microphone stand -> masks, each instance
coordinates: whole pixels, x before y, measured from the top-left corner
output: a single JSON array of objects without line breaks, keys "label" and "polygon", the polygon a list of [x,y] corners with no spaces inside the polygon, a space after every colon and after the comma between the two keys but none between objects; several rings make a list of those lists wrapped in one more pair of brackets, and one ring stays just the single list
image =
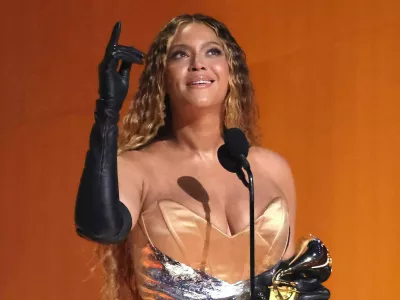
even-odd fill
[{"label": "microphone stand", "polygon": [[255,300],[255,259],[255,244],[254,221],[254,182],[253,175],[251,171],[250,165],[245,156],[241,154],[240,158],[242,167],[244,168],[247,174],[248,178],[248,184],[246,181],[243,177],[244,177],[243,171],[241,169],[237,174],[238,176],[249,190],[249,195],[250,199],[249,203],[250,219],[250,290],[251,300]]}]

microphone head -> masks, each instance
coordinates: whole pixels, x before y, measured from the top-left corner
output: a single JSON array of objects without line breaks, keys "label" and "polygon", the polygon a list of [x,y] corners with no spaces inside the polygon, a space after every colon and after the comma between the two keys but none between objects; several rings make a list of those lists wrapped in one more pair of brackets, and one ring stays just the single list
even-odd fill
[{"label": "microphone head", "polygon": [[239,157],[244,154],[244,157],[247,157],[249,150],[249,143],[245,135],[241,129],[237,128],[229,128],[224,131],[224,138],[227,149],[231,156],[235,157]]},{"label": "microphone head", "polygon": [[225,143],[221,146],[220,146],[217,153],[218,159],[221,165],[228,171],[233,173],[237,173],[241,168],[240,162],[236,159],[232,157]]}]

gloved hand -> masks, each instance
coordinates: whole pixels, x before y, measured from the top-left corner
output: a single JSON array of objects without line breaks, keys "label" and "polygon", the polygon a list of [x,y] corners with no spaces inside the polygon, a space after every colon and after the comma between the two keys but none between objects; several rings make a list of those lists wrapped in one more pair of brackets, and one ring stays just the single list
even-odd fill
[{"label": "gloved hand", "polygon": [[[106,110],[100,109],[96,112],[100,113],[112,113],[112,116],[118,114],[126,97],[129,86],[129,77],[132,63],[141,64],[144,54],[135,48],[119,45],[118,42],[121,30],[121,23],[117,22],[114,28],[109,42],[107,46],[103,60],[99,65],[99,91],[100,101],[104,103],[103,108]],[[119,70],[117,70],[119,61],[122,61]]]},{"label": "gloved hand", "polygon": [[[299,292],[297,300],[326,300],[330,298],[330,292],[327,288],[322,285],[322,281],[318,278],[307,276],[303,273],[294,273],[296,274],[288,275],[281,278],[291,282],[295,282],[297,291]],[[287,269],[289,262],[293,259],[282,261],[278,269],[283,268]]]},{"label": "gloved hand", "polygon": [[[96,102],[95,121],[90,134],[89,149],[86,156],[85,165],[81,178],[76,200],[75,213],[75,222],[78,235],[91,240],[107,244],[120,242],[126,238],[132,226],[131,216],[127,208],[119,199],[117,168],[117,146],[119,113],[128,91],[130,70],[133,63],[141,64],[143,55],[140,51],[132,47],[118,45],[121,28],[119,21],[114,28],[103,59],[99,66],[99,98]],[[119,60],[121,64],[118,71]]]},{"label": "gloved hand", "polygon": [[330,291],[325,287],[322,284],[319,279],[313,278],[295,278],[292,280],[296,282],[296,287],[299,292],[299,295],[298,300],[326,300],[330,298]]}]

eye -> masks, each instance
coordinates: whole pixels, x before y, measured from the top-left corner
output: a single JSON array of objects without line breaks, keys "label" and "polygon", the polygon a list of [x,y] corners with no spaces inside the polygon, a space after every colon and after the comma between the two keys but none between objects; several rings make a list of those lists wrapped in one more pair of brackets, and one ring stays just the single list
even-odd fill
[{"label": "eye", "polygon": [[212,48],[207,51],[207,55],[208,54],[212,56],[217,56],[222,54],[222,50],[216,47]]},{"label": "eye", "polygon": [[174,51],[170,56],[170,58],[174,59],[178,59],[183,57],[187,57],[188,55],[187,53],[181,50],[176,50],[178,51]]}]

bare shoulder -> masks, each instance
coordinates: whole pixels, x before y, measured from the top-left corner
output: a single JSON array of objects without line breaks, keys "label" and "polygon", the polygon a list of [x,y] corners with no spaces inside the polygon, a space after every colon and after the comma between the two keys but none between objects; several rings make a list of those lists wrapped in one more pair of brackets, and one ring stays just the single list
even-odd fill
[{"label": "bare shoulder", "polygon": [[[118,176],[120,184],[120,188],[126,189],[136,185],[138,188],[142,184],[145,176],[145,169],[143,165],[143,152],[136,150],[131,150],[119,154],[117,158]],[[126,183],[126,185],[123,184]]]},{"label": "bare shoulder", "polygon": [[249,154],[249,159],[252,166],[259,172],[264,174],[268,174],[269,177],[276,185],[281,191],[289,202],[291,201],[295,201],[295,193],[294,180],[291,168],[287,160],[281,155],[269,149],[264,148],[260,147],[250,147],[251,150]]},{"label": "bare shoulder", "polygon": [[260,147],[252,147],[249,156],[249,160],[253,160],[253,164],[255,163],[259,171],[264,172],[269,174],[271,180],[273,181],[283,194],[287,202],[288,206],[289,214],[290,238],[288,247],[283,259],[288,259],[294,255],[295,251],[295,239],[294,241],[295,234],[296,212],[296,195],[294,181],[291,169],[286,159],[279,154],[268,149]]},{"label": "bare shoulder", "polygon": [[132,217],[133,226],[135,226],[141,210],[146,191],[146,186],[145,184],[147,175],[146,172],[146,168],[144,162],[146,159],[146,153],[139,150],[131,150],[121,153],[117,158],[118,181],[120,201],[126,205]]},{"label": "bare shoulder", "polygon": [[134,165],[138,167],[143,166],[145,162],[149,160],[153,156],[154,152],[157,152],[157,143],[155,143],[140,149],[136,150],[132,150],[126,151],[122,153],[118,156],[119,163],[123,165]]},{"label": "bare shoulder", "polygon": [[261,147],[251,147],[250,150],[249,158],[254,161],[258,168],[265,172],[268,172],[273,179],[284,179],[284,178],[288,179],[292,177],[292,172],[289,164],[285,158],[281,155],[269,149]]},{"label": "bare shoulder", "polygon": [[143,159],[144,154],[142,151],[138,150],[130,150],[124,152],[119,155],[118,156],[118,160],[119,164],[126,165],[133,165],[131,164],[138,165]]},{"label": "bare shoulder", "polygon": [[121,153],[118,157],[118,167],[122,170],[126,170],[126,172],[132,173],[132,172],[141,174],[142,177],[145,177],[149,171],[155,167],[154,164],[160,164],[162,153],[164,149],[162,149],[163,143],[158,142],[154,142],[140,149],[136,150],[132,150]]}]

